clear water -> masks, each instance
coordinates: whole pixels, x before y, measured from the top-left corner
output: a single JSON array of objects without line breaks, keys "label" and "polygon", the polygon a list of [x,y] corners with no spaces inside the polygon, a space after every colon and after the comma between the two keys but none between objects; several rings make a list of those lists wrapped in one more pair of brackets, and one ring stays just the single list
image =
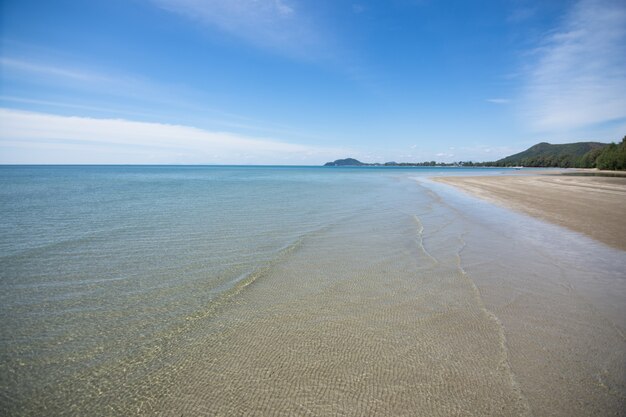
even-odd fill
[{"label": "clear water", "polygon": [[[0,399],[7,414],[188,414],[299,414],[304,402],[313,414],[348,413],[400,414],[419,409],[443,416],[466,405],[478,415],[500,407],[512,415],[524,414],[542,399],[526,398],[525,389],[524,362],[508,356],[529,354],[528,341],[521,336],[513,354],[506,345],[508,312],[493,312],[520,295],[520,283],[532,276],[544,283],[558,271],[571,287],[587,288],[585,302],[599,305],[611,300],[602,312],[614,330],[622,331],[624,255],[575,234],[575,244],[559,250],[558,242],[570,233],[453,193],[425,179],[433,175],[499,175],[504,171],[489,169],[265,167],[28,166],[0,168]],[[398,368],[396,352],[389,346],[368,344],[363,335],[397,341],[408,346],[428,340],[433,351],[403,352],[435,376],[448,355],[468,365],[457,376],[451,392],[415,385],[415,375]],[[375,373],[388,376],[365,386],[337,382],[359,372],[375,352],[386,366]],[[582,374],[593,374],[623,359],[624,345],[610,330],[602,336],[617,354]],[[607,408],[623,402],[622,368],[602,379],[619,395]],[[473,331],[453,341],[442,337],[461,316]],[[289,352],[306,352],[313,338],[331,349],[318,357],[310,352],[296,360]],[[435,362],[423,362],[424,355],[458,344],[458,349]],[[472,378],[482,379],[485,388],[481,395],[451,395],[474,385]],[[455,315],[435,328],[418,324],[453,310]],[[353,390],[375,389],[371,396],[338,395]],[[313,368],[313,373],[294,386],[291,378]],[[594,252],[594,258],[581,263],[580,253]],[[590,274],[598,280],[597,285],[583,286]],[[438,405],[423,398],[451,398]],[[259,377],[283,369],[282,377]],[[319,327],[324,314],[332,327]],[[575,325],[588,326],[588,315]],[[475,336],[488,344],[480,348]],[[265,364],[248,362],[253,356]]]}]

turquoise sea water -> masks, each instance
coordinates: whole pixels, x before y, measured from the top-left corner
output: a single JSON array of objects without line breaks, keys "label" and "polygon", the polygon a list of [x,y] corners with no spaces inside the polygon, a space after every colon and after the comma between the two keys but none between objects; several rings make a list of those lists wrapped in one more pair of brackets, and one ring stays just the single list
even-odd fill
[{"label": "turquoise sea water", "polygon": [[[408,292],[441,294],[474,267],[476,283],[484,282],[487,299],[500,300],[493,280],[507,268],[529,268],[525,276],[539,276],[566,260],[560,271],[584,274],[574,261],[582,251],[593,251],[601,261],[584,263],[601,280],[619,277],[624,258],[607,247],[575,244],[562,253],[551,242],[567,231],[516,217],[505,211],[459,196],[426,180],[431,175],[500,175],[507,170],[435,168],[392,169],[384,168],[145,166],[0,166],[0,382],[2,408],[9,414],[116,414],[142,410],[158,412],[160,408],[202,415],[200,403],[188,409],[171,404],[171,381],[184,381],[191,372],[190,359],[225,330],[239,327],[236,303],[260,303],[246,312],[256,314],[271,303],[262,286],[275,283],[286,299],[297,296],[303,312],[309,295],[353,276],[360,266],[373,263],[360,282],[396,282]],[[365,292],[345,293],[367,307],[389,302],[389,290],[372,286]],[[459,303],[454,291],[471,291],[458,287],[444,300],[424,299],[421,308],[441,312],[441,305]],[[445,277],[449,268],[453,280],[420,281],[421,277]],[[618,306],[605,314],[618,317],[624,310]],[[187,397],[200,397],[201,387],[195,387]],[[467,267],[462,269],[460,254],[467,255]],[[286,307],[279,315],[285,316],[296,311]],[[225,354],[218,349],[207,355],[215,357]],[[523,235],[504,236],[500,229]],[[208,368],[198,378],[207,377],[214,368]],[[541,254],[541,263],[532,256],[533,250]],[[548,265],[531,267],[529,260]],[[237,414],[236,401],[227,404]],[[345,314],[333,309],[338,321]],[[393,258],[392,266],[380,266]]]}]

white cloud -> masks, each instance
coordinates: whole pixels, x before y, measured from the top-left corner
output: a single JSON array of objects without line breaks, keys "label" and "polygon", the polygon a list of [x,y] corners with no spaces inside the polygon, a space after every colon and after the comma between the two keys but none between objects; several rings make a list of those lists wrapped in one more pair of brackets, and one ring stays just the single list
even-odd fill
[{"label": "white cloud", "polygon": [[[76,91],[81,93],[73,98],[79,102],[52,100],[48,100],[38,94],[37,89],[33,89],[34,96],[20,96],[0,95],[0,101],[7,101],[24,104],[31,104],[48,107],[70,108],[92,112],[107,113],[105,117],[118,117],[131,118],[135,117],[159,119],[165,116],[171,116],[172,109],[188,114],[198,114],[205,125],[244,130],[257,134],[261,133],[280,134],[305,138],[306,136],[291,127],[254,119],[247,116],[226,111],[207,105],[206,101],[201,104],[196,104],[198,94],[196,90],[183,84],[170,85],[157,83],[133,74],[116,73],[86,69],[82,64],[58,64],[59,59],[50,62],[34,59],[20,59],[5,56],[0,58],[0,85],[5,79],[18,78],[38,85],[42,84],[57,87],[63,86],[66,91]],[[91,102],[99,103],[102,93],[107,97],[121,97],[125,100],[116,106],[91,105]],[[40,107],[39,111],[49,111]],[[160,108],[166,106],[165,112]]]},{"label": "white cloud", "polygon": [[305,13],[301,10],[302,4],[296,5],[293,0],[150,0],[155,4],[165,10],[170,11],[219,29],[253,44],[293,56],[306,57],[313,53],[322,49],[320,31],[316,31]]},{"label": "white cloud", "polygon": [[290,164],[305,163],[318,164],[346,153],[346,149],[336,149],[289,143],[263,138],[255,138],[224,132],[212,132],[188,126],[130,121],[122,119],[101,119],[82,117],[72,117],[4,109],[0,109],[0,163],[221,163],[240,164],[249,163],[266,164],[275,163]]},{"label": "white cloud", "polygon": [[87,82],[96,82],[111,81],[111,78],[98,74],[83,71],[75,70],[44,64],[40,64],[13,58],[5,57],[0,57],[0,67],[2,68],[3,72],[9,70],[30,73],[35,73],[41,75],[66,78],[76,80]]},{"label": "white cloud", "polygon": [[279,14],[284,16],[288,16],[294,13],[294,8],[285,2],[281,0],[274,0],[274,5]]},{"label": "white cloud", "polygon": [[523,112],[531,127],[538,131],[562,131],[578,129],[609,121],[626,118],[626,5],[622,0],[582,0],[577,3],[565,17],[561,25],[544,39],[544,44],[532,53],[537,58],[526,73],[527,80],[523,97]]},{"label": "white cloud", "polygon": [[490,98],[485,101],[495,104],[508,104],[512,101],[510,99],[500,98]]},{"label": "white cloud", "polygon": [[131,98],[136,98],[140,97],[153,100],[161,93],[162,87],[153,84],[143,78],[120,73],[96,71],[79,64],[74,64],[65,62],[60,64],[58,58],[52,62],[47,62],[40,59],[27,59],[5,56],[0,58],[0,79],[3,81],[15,78],[39,85],[40,84],[93,93],[103,93]]}]

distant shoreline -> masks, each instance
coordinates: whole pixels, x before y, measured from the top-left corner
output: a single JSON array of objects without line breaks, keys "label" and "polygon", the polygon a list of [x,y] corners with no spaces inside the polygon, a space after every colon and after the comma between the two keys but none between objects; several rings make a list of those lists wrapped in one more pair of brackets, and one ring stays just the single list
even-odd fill
[{"label": "distant shoreline", "polygon": [[623,218],[626,205],[626,176],[597,176],[593,173],[586,173],[578,171],[561,175],[518,175],[459,177],[434,177],[434,181],[447,184],[476,196],[492,202],[568,228],[587,235],[610,246],[626,251],[626,223]]}]

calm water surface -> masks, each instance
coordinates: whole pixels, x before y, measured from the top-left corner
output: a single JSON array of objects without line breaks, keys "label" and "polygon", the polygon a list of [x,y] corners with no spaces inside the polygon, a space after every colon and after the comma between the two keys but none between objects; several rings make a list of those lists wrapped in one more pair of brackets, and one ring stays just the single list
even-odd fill
[{"label": "calm water surface", "polygon": [[[557,228],[457,195],[425,179],[432,175],[502,175],[503,169],[409,169],[278,167],[23,166],[0,168],[0,402],[5,414],[21,415],[218,414],[313,414],[342,413],[405,414],[420,409],[432,415],[449,415],[467,406],[479,416],[500,407],[509,415],[523,415],[542,402],[525,385],[536,386],[536,378],[523,372],[529,365],[510,356],[536,354],[522,330],[508,337],[520,340],[507,345],[507,311],[496,311],[533,292],[519,285],[530,277],[544,286],[546,277],[559,277],[554,287],[539,289],[536,295],[554,290],[553,300],[562,296],[555,288],[586,289],[583,275],[598,280],[586,291],[585,305],[610,301],[611,308],[601,312],[613,328],[623,332],[623,284],[615,285],[626,265],[622,254]],[[578,372],[582,375],[595,375],[623,360],[624,343],[609,330],[600,334],[618,356],[596,359],[592,369]],[[611,400],[592,398],[601,410],[623,404],[623,366],[599,380],[618,394]],[[479,378],[485,388],[477,394],[463,394]],[[564,235],[576,242],[565,250],[558,244]],[[445,363],[455,364],[457,375],[446,374]],[[587,315],[570,326],[588,326]],[[569,305],[554,313],[554,323],[568,309]],[[377,376],[358,380],[354,376],[365,372]],[[456,323],[465,323],[464,330],[451,331]],[[378,355],[380,366],[366,366]],[[510,329],[520,325],[511,314]],[[580,253],[594,255],[581,263]],[[586,360],[586,352],[571,354]],[[447,353],[443,346],[459,346]]]}]

